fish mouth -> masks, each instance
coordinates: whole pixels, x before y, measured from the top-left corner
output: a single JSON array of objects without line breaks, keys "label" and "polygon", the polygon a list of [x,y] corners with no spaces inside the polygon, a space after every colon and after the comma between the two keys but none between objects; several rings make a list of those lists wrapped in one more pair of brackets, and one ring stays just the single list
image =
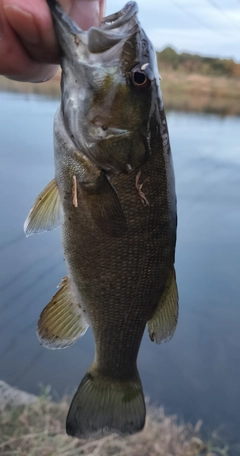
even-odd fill
[{"label": "fish mouth", "polygon": [[91,53],[102,53],[110,49],[117,44],[123,40],[127,39],[132,35],[133,31],[136,26],[137,22],[136,14],[138,13],[138,4],[134,1],[130,1],[118,12],[103,18],[102,22],[100,27],[92,27],[88,32],[88,48]]},{"label": "fish mouth", "polygon": [[138,23],[137,15],[138,11],[138,4],[134,1],[130,1],[118,12],[103,18],[101,25],[98,27],[91,27],[88,31],[84,31],[64,12],[59,4],[56,0],[47,0],[47,2],[51,12],[57,36],[62,52],[66,56],[75,56],[74,60],[77,60],[76,57],[82,57],[84,50],[94,54],[103,53],[110,49],[121,41],[129,38],[134,32],[135,28]]},{"label": "fish mouth", "polygon": [[134,16],[138,13],[138,6],[136,2],[134,1],[130,1],[118,12],[103,18],[100,28],[104,30],[111,30],[122,26],[128,22]]}]

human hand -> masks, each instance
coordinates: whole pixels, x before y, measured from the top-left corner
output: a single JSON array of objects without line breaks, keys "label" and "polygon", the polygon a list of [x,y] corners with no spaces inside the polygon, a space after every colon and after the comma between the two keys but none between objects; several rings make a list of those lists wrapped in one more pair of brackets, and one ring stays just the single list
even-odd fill
[{"label": "human hand", "polygon": [[[0,74],[4,75],[12,79],[21,81],[40,82],[51,78],[57,71],[59,60],[59,47],[54,33],[51,16],[46,0],[0,0]],[[64,10],[85,30],[94,25],[98,25],[102,18],[104,12],[105,0],[58,0]]]}]

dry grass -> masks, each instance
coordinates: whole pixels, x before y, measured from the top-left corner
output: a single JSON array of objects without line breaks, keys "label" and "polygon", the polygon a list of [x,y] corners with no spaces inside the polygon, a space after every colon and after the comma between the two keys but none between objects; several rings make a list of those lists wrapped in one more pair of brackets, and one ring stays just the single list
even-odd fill
[{"label": "dry grass", "polygon": [[[160,73],[162,77],[162,88],[165,107],[169,110],[170,109],[186,111],[205,112],[214,112],[222,114],[235,115],[240,115],[240,78],[234,78],[205,76],[196,74],[189,74],[178,71],[171,70],[167,71],[163,69]],[[50,81],[43,83],[35,84],[12,81],[0,76],[0,90],[16,92],[39,94],[55,97],[60,97],[60,70],[55,77]]]},{"label": "dry grass", "polygon": [[193,74],[189,74],[178,72],[163,72],[161,73],[162,79],[162,87],[164,102],[167,109],[201,112],[213,112],[230,115],[240,115],[240,78],[215,77]]},{"label": "dry grass", "polygon": [[65,434],[65,421],[69,403],[64,400],[60,403],[54,403],[48,400],[40,398],[37,402],[27,406],[21,406],[9,409],[5,409],[0,412],[0,456],[78,456],[82,455],[95,456],[199,456],[205,454],[210,456],[221,453],[212,453],[208,446],[199,438],[200,423],[194,428],[190,425],[178,424],[176,417],[166,417],[162,409],[155,409],[149,410],[145,428],[141,433],[125,438],[114,435],[106,436],[93,441],[79,440],[73,439]]}]

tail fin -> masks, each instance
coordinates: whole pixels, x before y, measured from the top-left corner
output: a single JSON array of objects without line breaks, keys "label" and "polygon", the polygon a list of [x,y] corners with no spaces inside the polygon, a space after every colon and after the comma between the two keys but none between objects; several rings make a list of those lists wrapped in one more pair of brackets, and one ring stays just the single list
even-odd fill
[{"label": "tail fin", "polygon": [[132,434],[139,431],[144,427],[146,411],[142,388],[141,381],[137,372],[133,379],[127,381],[123,381],[109,378],[98,374],[96,370],[90,369],[84,377],[73,399],[67,416],[66,429],[68,435],[83,438],[97,432],[106,433],[117,432],[121,434]]}]

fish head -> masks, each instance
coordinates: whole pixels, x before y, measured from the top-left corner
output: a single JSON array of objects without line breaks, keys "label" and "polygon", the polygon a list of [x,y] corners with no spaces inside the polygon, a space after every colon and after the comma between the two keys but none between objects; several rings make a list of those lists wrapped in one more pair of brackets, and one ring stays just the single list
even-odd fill
[{"label": "fish head", "polygon": [[80,29],[62,10],[55,0],[48,0],[54,22],[55,29],[61,50],[62,81],[61,86],[62,95],[61,107],[64,124],[69,136],[77,149],[81,150],[95,165],[106,171],[111,171],[115,173],[130,172],[146,160],[150,154],[151,130],[150,126],[151,118],[155,112],[156,103],[161,101],[161,95],[156,57],[153,47],[137,19],[138,5],[133,1],[128,2],[122,10],[103,19],[102,24],[98,27],[93,27],[87,31]]}]

